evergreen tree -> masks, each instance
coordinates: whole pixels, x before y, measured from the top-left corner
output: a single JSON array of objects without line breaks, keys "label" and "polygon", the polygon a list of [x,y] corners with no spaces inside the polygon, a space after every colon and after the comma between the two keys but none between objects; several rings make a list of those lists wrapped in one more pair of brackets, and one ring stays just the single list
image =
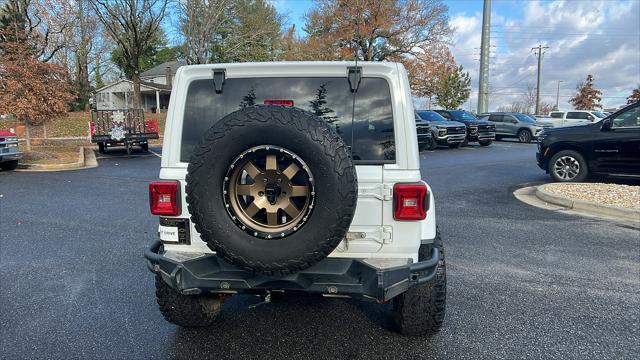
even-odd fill
[{"label": "evergreen tree", "polygon": [[[314,100],[310,101],[311,108],[315,114],[321,117],[330,124],[334,123],[339,119],[335,114],[334,110],[326,106],[327,103],[326,98],[327,94],[326,83],[321,84],[316,93],[316,96]],[[336,126],[337,129],[337,123]]]},{"label": "evergreen tree", "polygon": [[464,72],[462,65],[442,77],[441,84],[436,88],[435,93],[437,104],[446,109],[457,109],[465,102],[469,99],[471,88],[471,80],[468,72]]},{"label": "evergreen tree", "polygon": [[256,97],[255,92],[255,88],[252,86],[249,91],[245,96],[244,95],[240,104],[239,103],[240,108],[243,108],[255,105],[255,101]]}]

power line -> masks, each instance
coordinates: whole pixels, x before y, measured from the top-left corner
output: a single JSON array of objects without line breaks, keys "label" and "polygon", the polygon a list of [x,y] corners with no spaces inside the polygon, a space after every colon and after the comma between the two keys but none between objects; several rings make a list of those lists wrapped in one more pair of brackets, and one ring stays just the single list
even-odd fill
[{"label": "power line", "polygon": [[521,31],[499,31],[491,30],[492,34],[518,34],[541,35],[546,35],[546,34],[550,35],[573,36],[598,36],[621,37],[630,37],[637,38],[640,34],[632,33],[620,34],[586,33],[576,33],[554,32],[543,32]]}]

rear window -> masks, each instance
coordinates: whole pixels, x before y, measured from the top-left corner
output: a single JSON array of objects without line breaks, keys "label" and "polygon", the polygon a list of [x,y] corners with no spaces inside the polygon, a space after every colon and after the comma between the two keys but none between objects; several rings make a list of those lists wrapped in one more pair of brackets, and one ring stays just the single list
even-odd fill
[{"label": "rear window", "polygon": [[562,118],[564,116],[564,112],[552,112],[550,115],[550,117],[555,118]]},{"label": "rear window", "polygon": [[352,94],[346,77],[324,78],[315,77],[309,78],[238,78],[226,79],[222,93],[217,94],[211,79],[195,80],[189,85],[185,107],[182,137],[181,161],[188,162],[194,147],[198,144],[204,133],[216,122],[228,114],[243,107],[268,103],[297,107],[316,114],[327,121],[341,136],[346,143],[351,146],[351,133],[353,129],[353,157],[356,163],[395,163],[395,145],[393,119],[390,90],[387,81],[381,78],[363,77],[357,94],[353,127],[352,124]]},{"label": "rear window", "polygon": [[584,112],[567,112],[566,118],[569,119],[584,119],[584,120],[588,119],[589,114]]}]

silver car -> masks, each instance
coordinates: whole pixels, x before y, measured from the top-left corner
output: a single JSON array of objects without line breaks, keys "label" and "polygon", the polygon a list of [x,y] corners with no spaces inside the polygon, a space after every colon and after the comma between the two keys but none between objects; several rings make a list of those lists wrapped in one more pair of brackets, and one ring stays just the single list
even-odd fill
[{"label": "silver car", "polygon": [[495,112],[493,113],[485,113],[480,116],[480,120],[487,120],[493,122],[496,127],[496,140],[503,138],[516,138],[523,143],[528,143],[537,138],[542,132],[544,128],[552,127],[551,125],[543,123],[537,122],[536,119],[526,114],[520,113]]}]

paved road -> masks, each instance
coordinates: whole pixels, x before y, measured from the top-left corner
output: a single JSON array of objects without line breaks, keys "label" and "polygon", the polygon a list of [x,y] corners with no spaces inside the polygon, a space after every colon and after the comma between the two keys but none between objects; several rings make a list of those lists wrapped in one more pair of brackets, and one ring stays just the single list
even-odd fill
[{"label": "paved road", "polygon": [[549,180],[534,164],[535,145],[502,142],[488,148],[442,149],[421,154],[424,178],[431,184],[436,195],[438,223],[446,242],[448,269],[448,308],[444,330],[432,339],[406,338],[389,331],[389,306],[300,295],[253,309],[247,308],[258,298],[237,296],[228,301],[217,327],[204,330],[183,330],[164,321],[155,304],[152,274],[145,267],[141,251],[155,238],[157,220],[148,214],[147,182],[156,179],[160,160],[157,156],[101,158],[99,168],[53,173],[0,173],[0,358],[278,358],[545,358],[632,358],[640,352],[640,232],[603,221],[546,211],[516,201],[510,192],[520,184]]}]

